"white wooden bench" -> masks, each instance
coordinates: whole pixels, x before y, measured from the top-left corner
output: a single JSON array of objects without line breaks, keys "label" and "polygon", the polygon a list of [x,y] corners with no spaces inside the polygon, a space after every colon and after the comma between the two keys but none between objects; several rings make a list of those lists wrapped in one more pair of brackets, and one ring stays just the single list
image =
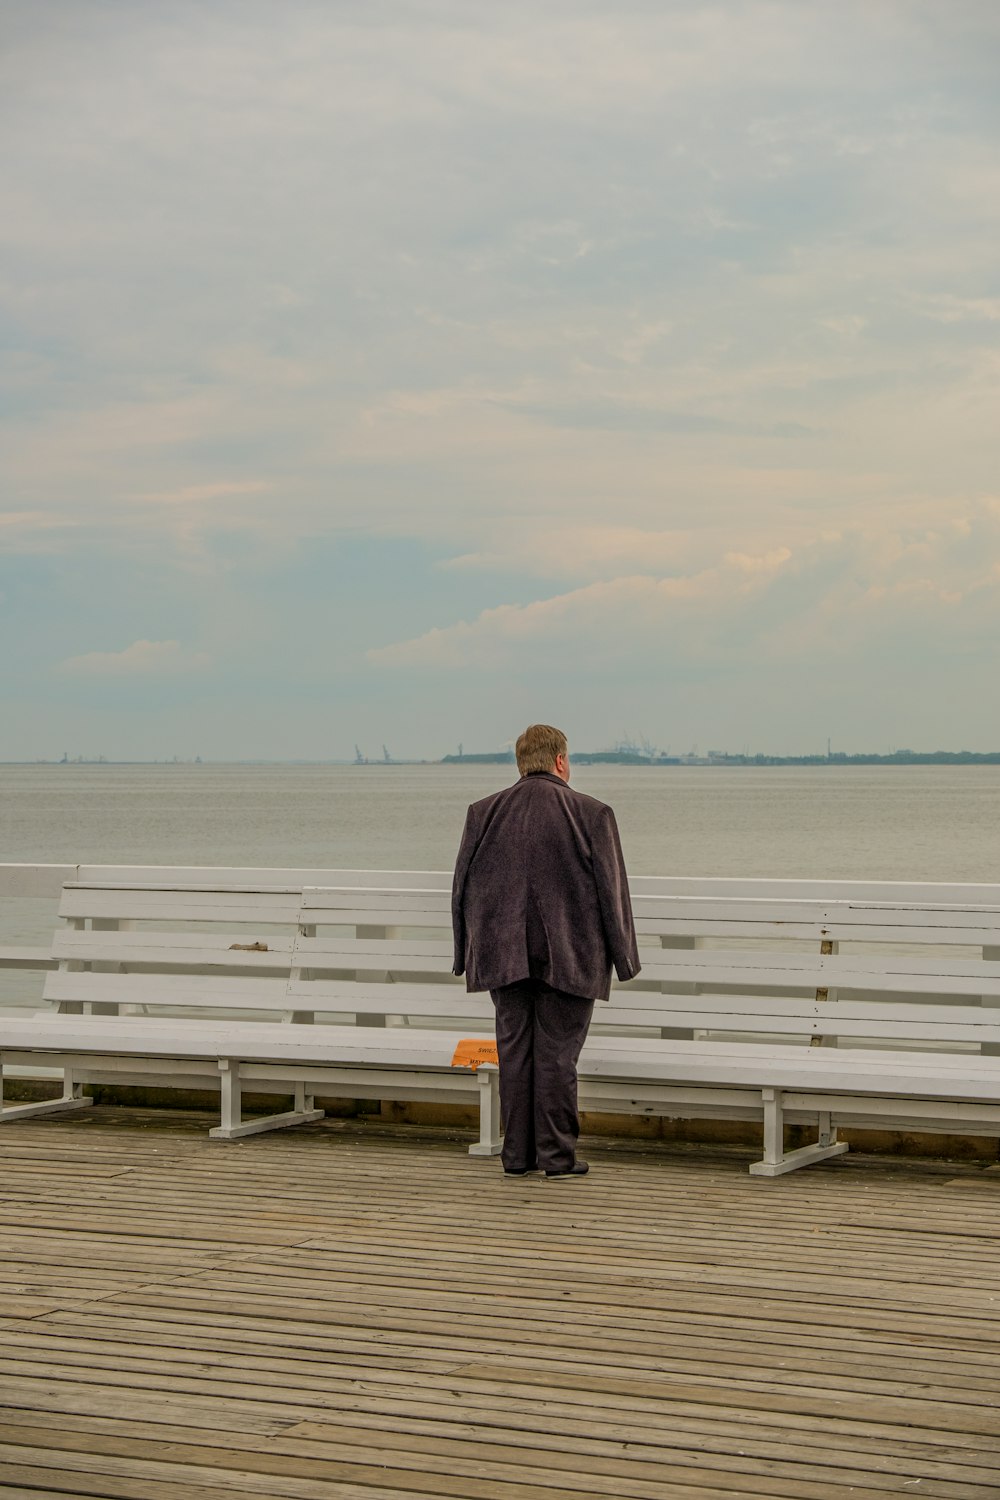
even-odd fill
[{"label": "white wooden bench", "polygon": [[[482,1136],[471,1151],[496,1154],[498,1137],[496,1072],[451,1065],[456,1046],[469,1029],[389,1031],[386,1024],[401,1008],[419,1016],[421,995],[409,1000],[407,986],[388,987],[383,965],[375,983],[364,983],[365,970],[352,969],[351,978],[310,985],[303,977],[301,945],[310,943],[300,888],[167,888],[76,882],[65,885],[53,955],[60,967],[46,977],[44,998],[55,1014],[0,1019],[0,1122],[88,1106],[85,1083],[132,1083],[183,1088],[219,1087],[222,1119],[212,1136],[226,1140],[321,1118],[313,1102],[317,1087],[333,1096],[477,1104]],[[22,1061],[31,1055],[62,1071],[65,1085],[59,1099],[2,1108],[3,1059]],[[246,1090],[292,1093],[290,1111],[243,1120],[241,1095]],[[476,1034],[488,1034],[493,1010],[487,997],[471,997],[453,980],[454,1015],[475,1018]],[[351,926],[333,955],[339,964],[363,961],[372,944],[371,929]],[[352,1024],[316,1024],[317,1015],[349,1011]],[[440,1017],[448,1008],[431,1006],[428,1012]]]},{"label": "white wooden bench", "polygon": [[[932,902],[656,895],[639,892],[632,897],[644,969],[638,979],[615,987],[609,1007],[599,1006],[580,1062],[580,1102],[584,1110],[669,1116],[764,1119],[764,1157],[750,1172],[770,1177],[847,1151],[837,1137],[838,1125],[1000,1135],[1000,1058],[988,1054],[1000,1050],[1000,906],[962,907]],[[316,970],[356,962],[373,975],[380,961],[388,975],[435,979],[417,989],[422,1017],[451,1014],[454,1002],[440,982],[451,960],[450,938],[419,937],[420,929],[445,927],[448,903],[442,891],[304,891],[303,916],[314,915],[316,936],[300,944]],[[348,941],[321,935],[331,920],[355,922],[359,933],[378,919],[386,935]],[[784,1123],[815,1125],[817,1143],[785,1153]],[[299,995],[321,980],[299,979]]]},{"label": "white wooden bench", "polygon": [[[865,888],[864,899],[795,894],[800,887],[725,882],[723,893],[656,889],[675,883],[644,880],[633,896],[643,961],[641,977],[614,990],[610,1007],[599,1006],[580,1067],[582,1108],[673,1117],[763,1119],[766,1149],[751,1171],[769,1177],[844,1152],[836,1128],[849,1125],[1000,1136],[1000,1057],[1000,918],[1000,904],[945,901],[955,889],[935,888],[926,903]],[[495,1077],[447,1068],[455,1039],[491,1033],[492,1009],[487,996],[468,996],[451,971],[447,891],[376,888],[175,892],[68,886],[62,910],[71,928],[56,941],[61,970],[49,976],[45,996],[62,1010],[142,1004],[159,1011],[222,1009],[276,1014],[311,1025],[163,1020],[163,1016],[89,1018],[86,1030],[59,1015],[18,1036],[0,1023],[0,1045],[5,1053],[63,1047],[72,1082],[58,1108],[78,1105],[80,1058],[87,1056],[87,1078],[102,1045],[101,1069],[133,1076],[142,1047],[147,1050],[145,1075],[182,1081],[222,1066],[223,1137],[315,1117],[310,1094],[340,1078],[339,1096],[403,1098],[477,1095],[483,1110],[478,1152],[497,1149]],[[282,1080],[295,1091],[295,1108],[265,1121],[241,1121],[238,1094],[244,1083]],[[784,1123],[816,1125],[816,1144],[785,1153]],[[254,920],[278,932],[261,938],[268,951],[231,949]],[[166,935],[139,926],[168,908],[187,928]],[[362,1026],[315,1024],[315,1017],[347,1012]],[[174,1052],[148,1051],[168,1034],[176,1038]]]}]

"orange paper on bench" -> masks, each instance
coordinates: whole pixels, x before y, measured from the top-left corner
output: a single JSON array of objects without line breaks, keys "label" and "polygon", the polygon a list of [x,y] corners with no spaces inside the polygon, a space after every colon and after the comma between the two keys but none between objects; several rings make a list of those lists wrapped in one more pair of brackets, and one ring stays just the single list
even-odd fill
[{"label": "orange paper on bench", "polygon": [[497,1045],[493,1039],[463,1039],[457,1045],[452,1060],[452,1067],[463,1066],[477,1069],[481,1064],[488,1063],[498,1065]]}]

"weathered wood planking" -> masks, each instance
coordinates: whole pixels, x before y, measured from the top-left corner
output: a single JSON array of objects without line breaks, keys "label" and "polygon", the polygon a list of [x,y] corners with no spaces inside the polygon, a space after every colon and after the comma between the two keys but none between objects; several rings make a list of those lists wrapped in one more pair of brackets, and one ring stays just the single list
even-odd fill
[{"label": "weathered wood planking", "polygon": [[740,1153],[602,1144],[590,1151],[594,1171],[584,1182],[504,1181],[496,1161],[469,1159],[435,1133],[328,1123],[223,1152],[200,1136],[201,1120],[98,1111],[84,1122],[11,1124],[0,1143],[0,1494],[206,1500],[289,1495],[327,1500],[563,1500],[618,1496],[639,1500],[874,1500],[917,1493],[949,1500],[994,1500],[1000,1489],[1000,1179],[978,1168],[865,1160],[771,1183],[763,1197]]}]

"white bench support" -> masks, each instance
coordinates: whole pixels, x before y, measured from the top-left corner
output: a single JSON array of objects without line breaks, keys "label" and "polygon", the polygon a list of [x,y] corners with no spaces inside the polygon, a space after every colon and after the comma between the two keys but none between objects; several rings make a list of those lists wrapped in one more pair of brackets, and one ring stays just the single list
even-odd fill
[{"label": "white bench support", "polygon": [[324,1118],[325,1112],[314,1107],[313,1096],[306,1094],[304,1083],[294,1085],[294,1108],[290,1111],[243,1122],[241,1115],[242,1087],[239,1061],[223,1058],[219,1062],[221,1090],[221,1125],[209,1131],[210,1138],[230,1140],[266,1131],[309,1123]]},{"label": "white bench support", "polygon": [[749,1171],[752,1176],[775,1177],[807,1165],[844,1154],[849,1149],[847,1142],[838,1142],[829,1111],[819,1113],[819,1135],[816,1143],[785,1154],[783,1142],[784,1116],[784,1091],[773,1088],[763,1088],[762,1093],[764,1112],[764,1155],[762,1160],[751,1164]]},{"label": "white bench support", "polygon": [[69,1111],[91,1106],[92,1098],[83,1096],[83,1084],[77,1081],[72,1070],[65,1068],[63,1078],[63,1095],[57,1099],[9,1106],[5,1107],[3,1100],[3,1062],[0,1056],[0,1123],[31,1116]]},{"label": "white bench support", "polygon": [[495,1157],[501,1150],[499,1084],[499,1070],[492,1064],[481,1064],[477,1070],[477,1079],[480,1090],[480,1140],[469,1147],[469,1155]]}]

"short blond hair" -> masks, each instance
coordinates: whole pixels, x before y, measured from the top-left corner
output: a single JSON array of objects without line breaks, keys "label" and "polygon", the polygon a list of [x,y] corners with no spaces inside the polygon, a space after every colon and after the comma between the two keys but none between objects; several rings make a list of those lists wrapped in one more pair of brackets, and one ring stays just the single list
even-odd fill
[{"label": "short blond hair", "polygon": [[515,751],[518,768],[521,776],[534,772],[553,771],[557,755],[568,755],[568,742],[564,733],[551,725],[534,724],[527,727],[516,742]]}]

